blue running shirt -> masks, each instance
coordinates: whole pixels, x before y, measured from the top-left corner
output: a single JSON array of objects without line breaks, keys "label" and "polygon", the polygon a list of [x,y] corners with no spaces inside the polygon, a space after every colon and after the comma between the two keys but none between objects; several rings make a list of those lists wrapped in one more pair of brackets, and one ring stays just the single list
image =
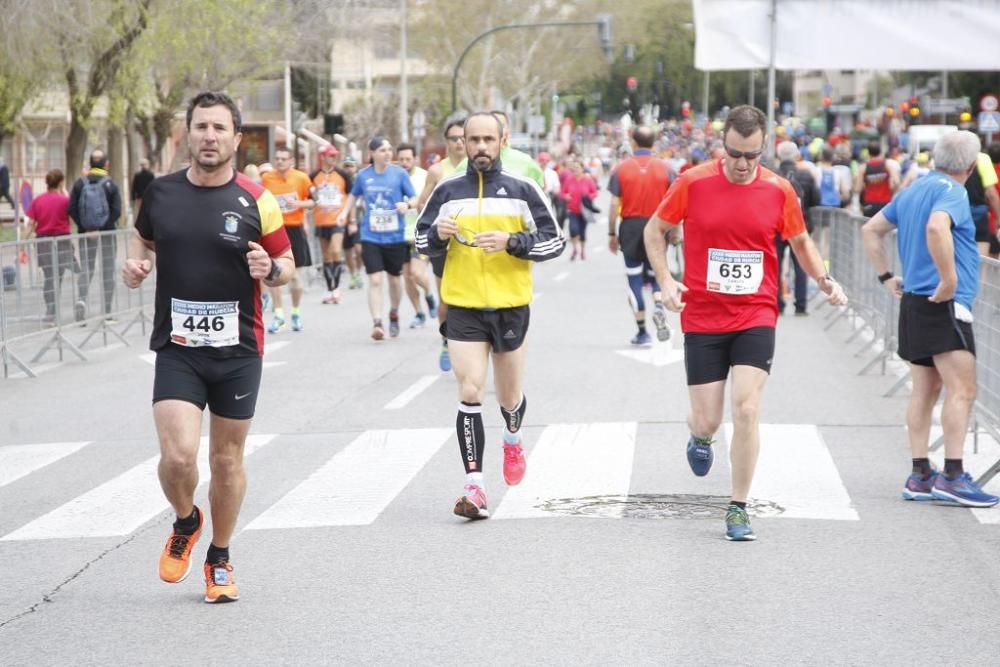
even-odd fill
[{"label": "blue running shirt", "polygon": [[361,241],[381,245],[403,243],[405,239],[405,215],[397,213],[395,206],[406,198],[416,196],[413,186],[405,170],[395,165],[388,165],[384,173],[378,174],[373,166],[368,166],[359,173],[354,181],[351,194],[363,199],[365,206],[365,214],[360,226]]},{"label": "blue running shirt", "polygon": [[902,265],[903,291],[925,296],[932,295],[941,279],[927,247],[926,230],[931,213],[937,211],[947,213],[951,219],[958,284],[954,299],[971,310],[977,292],[980,258],[975,238],[975,227],[973,222],[966,188],[942,172],[932,171],[896,196],[882,211],[888,221],[897,226],[897,246]]}]

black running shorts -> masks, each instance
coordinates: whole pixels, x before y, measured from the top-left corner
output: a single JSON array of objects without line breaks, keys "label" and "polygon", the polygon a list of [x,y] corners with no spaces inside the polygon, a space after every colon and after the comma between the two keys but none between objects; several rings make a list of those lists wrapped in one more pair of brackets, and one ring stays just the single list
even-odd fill
[{"label": "black running shorts", "polygon": [[442,253],[441,255],[429,257],[434,275],[439,279],[443,278],[443,274],[447,255]]},{"label": "black running shorts", "polygon": [[644,242],[644,230],[648,219],[644,218],[630,217],[622,220],[619,226],[618,232],[619,246],[624,256],[631,258],[640,262],[645,262],[647,258]]},{"label": "black running shorts", "polygon": [[440,333],[450,341],[480,341],[490,343],[493,351],[497,353],[514,351],[521,347],[525,339],[530,319],[530,309],[529,305],[493,310],[483,310],[459,307],[449,305],[445,322],[440,325]]},{"label": "black running shorts", "polygon": [[956,320],[954,301],[936,303],[929,301],[928,297],[905,292],[901,299],[898,329],[898,353],[901,358],[915,365],[933,367],[933,355],[958,350],[968,350],[975,356],[975,344],[972,324]]},{"label": "black running shorts", "polygon": [[367,242],[362,244],[362,260],[367,274],[372,274],[384,271],[393,276],[401,275],[404,265],[410,261],[409,244],[403,243],[381,245]]},{"label": "black running shorts", "polygon": [[207,405],[213,414],[230,419],[249,419],[253,417],[259,390],[262,368],[262,358],[255,356],[221,358],[214,356],[211,350],[186,348],[173,344],[169,344],[156,353],[153,404],[163,400],[180,400],[192,403],[203,410]]},{"label": "black running shorts", "polygon": [[355,233],[346,233],[344,238],[343,247],[346,251],[356,245],[360,244],[360,235],[358,231],[353,232]]},{"label": "black running shorts", "polygon": [[724,380],[728,377],[730,368],[737,365],[746,365],[756,367],[770,373],[775,346],[775,329],[771,327],[755,327],[747,330],[728,333],[686,333],[684,337],[685,363],[688,385],[699,385]]},{"label": "black running shorts", "polygon": [[290,243],[296,268],[298,268],[311,265],[311,256],[308,238],[304,226],[287,226],[285,227]]},{"label": "black running shorts", "polygon": [[315,232],[316,237],[321,239],[328,240],[337,234],[344,234],[346,231],[346,227],[334,225],[332,226],[328,226],[316,227]]}]

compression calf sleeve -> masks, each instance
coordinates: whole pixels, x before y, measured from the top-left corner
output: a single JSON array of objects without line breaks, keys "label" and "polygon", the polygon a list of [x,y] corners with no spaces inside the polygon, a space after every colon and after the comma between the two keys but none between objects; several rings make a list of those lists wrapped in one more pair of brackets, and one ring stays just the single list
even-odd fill
[{"label": "compression calf sleeve", "polygon": [[460,450],[466,473],[482,472],[482,465],[485,448],[485,435],[482,414],[482,405],[478,403],[467,403],[463,401],[459,405],[456,424],[456,428]]}]

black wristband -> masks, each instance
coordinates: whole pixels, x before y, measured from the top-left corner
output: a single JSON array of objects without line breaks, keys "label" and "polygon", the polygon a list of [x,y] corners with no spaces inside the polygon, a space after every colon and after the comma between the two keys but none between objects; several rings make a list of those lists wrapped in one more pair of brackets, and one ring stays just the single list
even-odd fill
[{"label": "black wristband", "polygon": [[894,277],[894,275],[890,270],[884,273],[877,276],[877,278],[880,284],[883,284],[890,279]]},{"label": "black wristband", "polygon": [[609,232],[608,235],[610,237],[615,237],[618,235],[614,232]]},{"label": "black wristband", "polygon": [[281,272],[281,267],[274,258],[271,258],[271,267],[269,272],[264,280],[267,282],[272,282],[280,276]]},{"label": "black wristband", "polygon": [[513,233],[509,238],[506,245],[506,250],[508,254],[515,255],[520,251],[522,245],[520,237]]}]

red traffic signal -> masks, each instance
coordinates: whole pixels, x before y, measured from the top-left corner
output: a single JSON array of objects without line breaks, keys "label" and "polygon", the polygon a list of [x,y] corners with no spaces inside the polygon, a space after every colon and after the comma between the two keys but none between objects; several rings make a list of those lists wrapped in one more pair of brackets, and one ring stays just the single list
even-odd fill
[{"label": "red traffic signal", "polygon": [[637,88],[637,79],[634,77],[629,77],[626,83],[628,91],[635,91]]},{"label": "red traffic signal", "polygon": [[830,107],[832,104],[832,99],[830,96],[826,96],[822,98],[822,106],[826,108],[826,107]]}]

